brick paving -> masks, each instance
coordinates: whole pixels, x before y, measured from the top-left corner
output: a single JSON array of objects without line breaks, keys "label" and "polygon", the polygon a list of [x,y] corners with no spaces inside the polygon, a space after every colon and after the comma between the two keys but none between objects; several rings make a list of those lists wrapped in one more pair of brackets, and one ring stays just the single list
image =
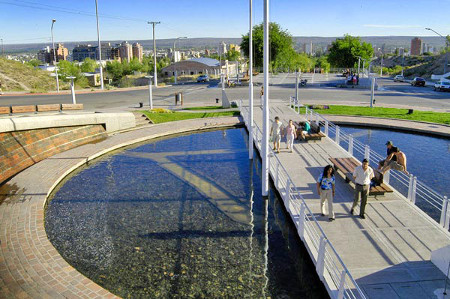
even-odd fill
[{"label": "brick paving", "polygon": [[67,174],[91,160],[109,151],[131,144],[167,135],[217,127],[231,126],[240,123],[240,117],[225,117],[210,119],[196,119],[148,126],[132,131],[114,135],[99,143],[84,145],[50,157],[26,169],[4,184],[0,189],[0,298],[114,298],[117,297],[81,274],[64,260],[48,240],[44,225],[44,215],[47,196],[51,191]]}]

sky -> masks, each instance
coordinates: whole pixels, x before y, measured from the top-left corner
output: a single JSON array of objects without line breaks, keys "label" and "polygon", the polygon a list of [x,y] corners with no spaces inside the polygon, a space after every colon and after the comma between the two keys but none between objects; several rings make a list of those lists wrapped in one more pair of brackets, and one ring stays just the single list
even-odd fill
[{"label": "sky", "polygon": [[[325,0],[318,1],[292,0],[270,0],[270,22],[277,22],[293,36],[313,36],[338,37],[347,34],[358,36],[434,36],[433,32],[423,29],[428,26],[443,35],[450,34],[450,19],[449,14],[450,0],[353,0],[349,1]],[[223,38],[240,37],[248,32],[249,0],[243,0],[127,0],[98,0],[99,11],[100,33],[102,40],[140,40],[152,38],[151,26],[146,21],[161,21],[156,27],[156,38],[161,39],[185,36],[189,38],[200,37],[218,37]],[[95,0],[61,1],[37,0],[0,0],[0,38],[7,44],[37,43],[50,42],[51,19],[56,19],[54,30],[55,42],[76,41],[93,41],[97,39],[95,11]],[[263,0],[254,0],[254,25],[263,22]]]}]

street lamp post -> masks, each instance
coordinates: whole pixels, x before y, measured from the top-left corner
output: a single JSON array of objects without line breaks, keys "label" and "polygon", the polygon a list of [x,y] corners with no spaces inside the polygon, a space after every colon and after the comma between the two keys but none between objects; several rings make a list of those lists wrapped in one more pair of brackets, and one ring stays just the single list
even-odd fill
[{"label": "street lamp post", "polygon": [[144,77],[149,79],[149,104],[150,110],[153,109],[152,92],[152,80],[153,76],[149,75]]},{"label": "street lamp post", "polygon": [[3,39],[0,39],[1,41],[1,55],[3,58],[4,52],[4,48]]},{"label": "street lamp post", "polygon": [[52,41],[53,53],[53,64],[55,68],[55,75],[56,79],[57,91],[59,94],[59,83],[58,72],[56,62],[56,53],[54,41],[53,32],[53,28],[54,24],[56,21],[56,19],[52,19],[51,32]]},{"label": "street lamp post", "polygon": [[98,41],[99,60],[100,64],[99,68],[100,72],[101,88],[103,90],[104,90],[104,86],[103,69],[102,62],[101,49],[101,45],[99,29],[98,9],[98,2],[99,1],[95,0],[96,10],[97,31]]},{"label": "street lamp post", "polygon": [[[443,36],[434,30],[430,28],[424,28],[427,30],[431,31],[435,33],[441,37],[444,38],[444,39],[446,43],[446,48],[450,47],[449,46],[449,43],[446,37]],[[448,64],[448,50],[445,54],[444,72],[443,74],[446,74],[446,68]]]},{"label": "street lamp post", "polygon": [[[174,40],[173,47],[173,62],[176,63],[175,48],[176,42],[180,39],[187,39],[187,37],[178,37]],[[177,70],[175,70],[174,81],[175,85],[177,82]]]},{"label": "street lamp post", "polygon": [[253,46],[252,13],[252,0],[249,0],[249,129],[248,127],[249,133],[249,159],[253,159],[253,112],[254,114],[253,107]]},{"label": "street lamp post", "polygon": [[160,24],[160,22],[148,22],[148,24],[152,24],[153,28],[153,43],[154,61],[154,84],[157,89],[157,58],[156,48],[155,31],[155,25]]},{"label": "street lamp post", "polygon": [[263,26],[264,30],[263,41],[263,58],[264,88],[263,119],[263,125],[262,148],[262,196],[268,196],[269,168],[269,101],[269,0],[264,0],[264,19]]},{"label": "street lamp post", "polygon": [[71,81],[71,88],[72,102],[73,104],[77,104],[76,101],[75,91],[74,86],[74,79],[77,77],[71,76],[65,78],[72,80]]}]

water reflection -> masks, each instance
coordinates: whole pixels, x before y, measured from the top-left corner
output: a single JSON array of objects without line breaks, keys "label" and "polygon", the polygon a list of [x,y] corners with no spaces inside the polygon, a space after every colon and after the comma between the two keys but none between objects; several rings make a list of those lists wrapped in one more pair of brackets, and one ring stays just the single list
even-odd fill
[{"label": "water reflection", "polygon": [[121,297],[243,297],[321,298],[327,296],[306,251],[300,242],[288,215],[272,189],[267,200],[261,196],[260,159],[249,161],[246,146],[247,136],[244,129],[231,129],[190,135],[157,141],[124,151],[95,163],[68,180],[55,195],[46,212],[46,228],[49,239],[67,261],[89,278]]}]

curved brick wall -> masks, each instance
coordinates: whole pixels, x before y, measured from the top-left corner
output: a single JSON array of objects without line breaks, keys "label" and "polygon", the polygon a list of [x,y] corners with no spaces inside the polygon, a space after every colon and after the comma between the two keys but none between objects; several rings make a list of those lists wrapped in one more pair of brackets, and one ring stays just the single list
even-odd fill
[{"label": "curved brick wall", "polygon": [[107,137],[106,131],[102,125],[84,125],[82,126],[60,127],[0,133],[0,184],[9,178],[26,168],[46,158],[61,152],[84,144],[101,140]]}]

